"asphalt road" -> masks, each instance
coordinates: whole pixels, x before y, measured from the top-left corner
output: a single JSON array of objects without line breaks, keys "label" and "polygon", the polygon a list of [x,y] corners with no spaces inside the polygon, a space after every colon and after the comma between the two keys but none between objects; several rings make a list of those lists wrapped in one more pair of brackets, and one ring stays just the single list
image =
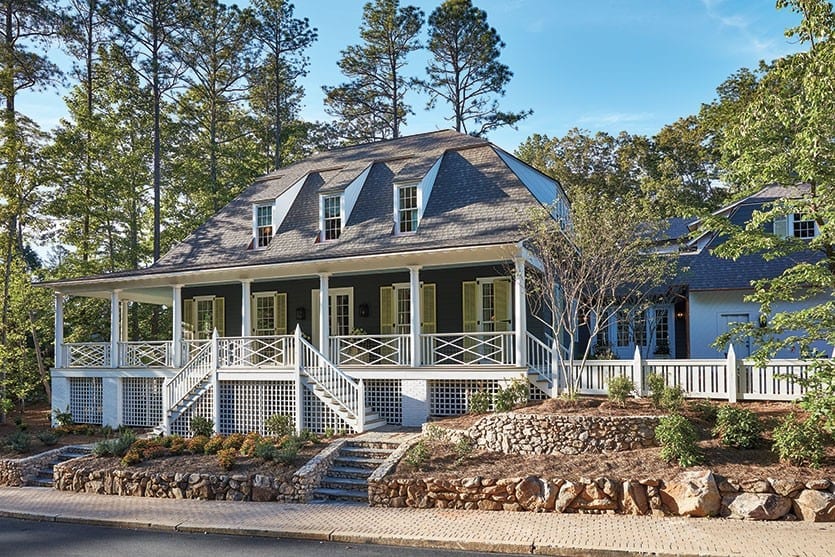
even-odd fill
[{"label": "asphalt road", "polygon": [[249,557],[272,556],[304,557],[325,556],[378,557],[393,555],[453,557],[472,555],[477,553],[371,545],[353,545],[326,542],[238,536],[206,535],[148,530],[123,529],[67,523],[45,522],[0,518],[0,557],[41,557],[54,555],[64,557],[126,557],[143,556],[164,557],[175,555],[204,557],[242,555]]}]

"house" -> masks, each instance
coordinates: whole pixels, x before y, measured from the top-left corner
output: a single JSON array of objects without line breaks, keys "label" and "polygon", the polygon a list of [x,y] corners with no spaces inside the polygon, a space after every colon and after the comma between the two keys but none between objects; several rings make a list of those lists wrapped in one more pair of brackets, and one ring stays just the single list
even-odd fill
[{"label": "house", "polygon": [[[465,413],[469,393],[479,390],[493,391],[524,374],[549,351],[546,334],[525,303],[525,272],[537,263],[522,246],[519,225],[529,208],[550,206],[556,219],[568,217],[569,203],[560,185],[487,141],[451,131],[440,131],[319,153],[261,178],[147,269],[47,283],[55,292],[57,359],[52,373],[53,409],[70,411],[77,422],[154,427],[187,435],[192,415],[210,417],[219,432],[262,430],[264,419],[275,414],[292,416],[298,429],[363,431],[385,424],[420,425],[430,416]],[[110,299],[110,339],[105,342],[64,343],[63,306],[67,295]],[[172,308],[172,339],[161,342],[126,337],[124,322],[126,303],[155,303]],[[549,396],[553,385],[540,377],[534,396]]]},{"label": "house", "polygon": [[[767,320],[769,316],[761,316],[758,304],[744,301],[745,296],[753,293],[752,280],[778,277],[783,271],[801,261],[813,261],[820,257],[811,251],[766,261],[758,254],[742,256],[736,260],[722,259],[711,252],[725,240],[713,231],[702,230],[703,221],[699,219],[669,218],[666,235],[657,242],[659,251],[678,250],[682,273],[658,294],[658,301],[640,315],[618,320],[596,340],[597,345],[606,343],[619,358],[632,358],[637,345],[644,358],[683,358],[704,359],[725,357],[726,349],[713,348],[712,343],[734,323]],[[808,192],[808,186],[800,185],[792,187],[770,185],[751,195],[716,211],[714,215],[724,217],[737,226],[743,226],[751,220],[754,211],[766,209],[775,201],[786,198],[797,198]],[[768,224],[766,231],[783,236],[793,236],[800,239],[810,239],[819,233],[816,224],[798,214],[789,216]],[[799,303],[775,304],[775,312],[794,310],[826,301],[823,297]],[[749,340],[734,346],[736,355],[743,358],[751,355],[754,348]],[[776,356],[782,358],[798,358],[799,354],[784,350]],[[831,354],[832,348],[819,343],[817,348]]]}]

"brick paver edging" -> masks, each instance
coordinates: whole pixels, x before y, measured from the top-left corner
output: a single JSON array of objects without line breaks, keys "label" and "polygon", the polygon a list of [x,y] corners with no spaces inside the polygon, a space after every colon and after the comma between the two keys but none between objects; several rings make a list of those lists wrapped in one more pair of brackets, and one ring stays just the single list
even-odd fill
[{"label": "brick paver edging", "polygon": [[832,555],[835,524],[701,520],[678,518],[653,518],[616,515],[578,515],[539,513],[493,513],[485,511],[465,512],[436,509],[387,509],[338,504],[320,505],[131,498],[69,493],[40,488],[0,488],[0,515],[20,518],[166,530],[327,540],[348,543],[366,543],[557,555],[647,555],[711,556],[728,555],[822,557]]}]

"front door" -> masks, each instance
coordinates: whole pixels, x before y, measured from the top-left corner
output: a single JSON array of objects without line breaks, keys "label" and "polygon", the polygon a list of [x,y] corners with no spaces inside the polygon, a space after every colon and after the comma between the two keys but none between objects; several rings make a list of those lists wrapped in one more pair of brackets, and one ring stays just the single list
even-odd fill
[{"label": "front door", "polygon": [[[350,335],[354,327],[353,294],[353,287],[329,289],[329,336],[343,336]],[[312,292],[312,344],[321,350],[319,343],[319,290],[315,288]]]},{"label": "front door", "polygon": [[[463,312],[462,321],[464,333],[480,333],[503,332],[512,330],[511,285],[509,279],[497,277],[464,282],[462,286],[462,302]],[[486,335],[473,335],[463,337],[462,354],[465,363],[478,359],[487,363],[495,363],[509,361],[511,351],[509,339],[502,337]],[[485,356],[480,359],[478,355]]]},{"label": "front door", "polygon": [[[718,331],[719,335],[724,334],[730,331],[735,323],[747,323],[751,320],[749,314],[738,313],[740,314],[719,314]],[[751,350],[751,338],[746,336],[743,342],[737,342],[734,344],[737,357],[746,358],[750,356]],[[727,351],[726,348],[722,350]]]}]

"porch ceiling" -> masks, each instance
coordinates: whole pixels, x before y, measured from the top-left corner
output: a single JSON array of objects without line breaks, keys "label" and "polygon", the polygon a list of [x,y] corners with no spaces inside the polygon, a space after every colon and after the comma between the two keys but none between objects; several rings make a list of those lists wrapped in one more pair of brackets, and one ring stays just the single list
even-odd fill
[{"label": "porch ceiling", "polygon": [[495,245],[478,246],[341,258],[330,260],[302,261],[280,264],[183,271],[179,272],[111,277],[101,276],[41,284],[64,294],[108,298],[114,289],[121,290],[121,299],[158,304],[171,304],[173,299],[171,287],[175,285],[192,286],[231,283],[247,280],[254,281],[314,277],[322,273],[338,275],[364,274],[406,269],[413,266],[425,268],[449,267],[507,261],[520,253],[517,244],[499,244]]}]

